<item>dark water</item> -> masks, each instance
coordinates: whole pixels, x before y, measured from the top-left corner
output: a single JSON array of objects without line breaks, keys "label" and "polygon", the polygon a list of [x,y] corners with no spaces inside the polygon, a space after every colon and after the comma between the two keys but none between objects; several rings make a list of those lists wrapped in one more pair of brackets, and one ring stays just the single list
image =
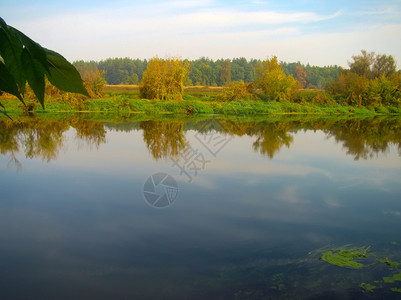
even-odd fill
[{"label": "dark water", "polygon": [[[376,259],[386,257],[401,262],[401,121],[396,119],[308,119],[296,118],[245,120],[210,119],[181,121],[172,119],[161,121],[150,120],[118,124],[93,121],[72,117],[61,121],[34,119],[22,121],[0,121],[0,299],[398,299],[401,294],[390,289],[401,288],[401,282],[385,283],[382,279],[400,272],[381,263]],[[361,270],[335,266],[319,259],[323,250],[348,245],[352,247],[369,247],[370,256],[361,262],[365,265]],[[360,287],[361,282],[377,286],[372,293]]]}]

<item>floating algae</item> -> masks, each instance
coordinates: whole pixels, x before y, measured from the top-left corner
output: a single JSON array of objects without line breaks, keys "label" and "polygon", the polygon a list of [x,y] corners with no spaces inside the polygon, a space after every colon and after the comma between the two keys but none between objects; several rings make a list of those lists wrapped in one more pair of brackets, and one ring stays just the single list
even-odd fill
[{"label": "floating algae", "polygon": [[360,286],[361,287],[366,291],[370,292],[374,292],[373,291],[376,287],[377,286],[367,283],[361,283]]},{"label": "floating algae", "polygon": [[401,281],[401,272],[396,274],[395,274],[391,277],[383,277],[383,282],[388,283],[394,283],[396,281]]},{"label": "floating algae", "polygon": [[388,257],[384,258],[379,258],[378,261],[391,267],[392,268],[397,269],[400,265],[400,263],[399,262],[395,262],[391,261]]},{"label": "floating algae", "polygon": [[[375,253],[367,253],[370,247],[363,247],[357,248],[349,244],[336,248],[332,248],[327,246],[311,252],[308,255],[321,254],[320,259],[337,266],[355,269],[359,269],[365,266],[359,260],[365,259],[369,256],[375,256]],[[401,281],[401,262],[393,261],[387,257],[382,258],[377,258],[377,261],[389,267],[389,269],[396,272],[390,277],[383,277],[382,280],[376,280],[375,283],[379,285],[380,288],[389,288],[393,292],[401,293],[401,288],[387,285],[390,284]],[[376,285],[364,282],[359,285],[366,292],[375,292]]]},{"label": "floating algae", "polygon": [[367,258],[368,254],[367,253],[369,247],[365,248],[348,248],[345,246],[340,248],[334,249],[331,251],[324,252],[321,257],[321,259],[333,265],[342,267],[346,267],[356,269],[360,269],[364,265],[354,260],[357,259],[362,259]]}]

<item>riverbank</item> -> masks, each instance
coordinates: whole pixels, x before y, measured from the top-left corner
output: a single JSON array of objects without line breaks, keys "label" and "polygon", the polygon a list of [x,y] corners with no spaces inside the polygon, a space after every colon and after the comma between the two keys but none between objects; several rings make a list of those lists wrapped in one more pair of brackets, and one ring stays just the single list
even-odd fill
[{"label": "riverbank", "polygon": [[137,99],[124,95],[115,95],[110,97],[101,99],[89,99],[72,104],[68,101],[47,101],[44,111],[36,101],[27,101],[28,109],[17,100],[2,100],[7,112],[10,116],[26,113],[44,113],[77,112],[92,112],[114,114],[145,114],[149,115],[160,114],[184,114],[188,115],[199,114],[248,115],[301,114],[336,115],[401,115],[401,109],[380,107],[373,108],[344,106],[337,104],[321,104],[305,103],[301,104],[285,101],[240,100],[227,102],[217,101],[210,97],[199,100],[192,96],[187,96],[181,101],[154,101],[143,99]]},{"label": "riverbank", "polygon": [[[266,99],[258,98],[230,101],[219,100],[218,95],[224,88],[197,86],[185,87],[182,101],[155,101],[140,98],[138,85],[109,85],[105,87],[105,98],[91,99],[77,98],[72,94],[56,98],[46,96],[44,111],[37,100],[25,100],[27,106],[23,105],[19,100],[8,97],[1,100],[10,116],[31,113],[73,113],[77,112],[98,113],[117,115],[139,114],[150,115],[178,114],[185,115],[211,115],[216,114],[220,115],[235,116],[274,115],[291,114],[334,115],[401,115],[401,108],[394,107],[388,108],[381,106],[373,108],[348,106],[340,104],[332,99],[322,103],[314,102],[322,93],[315,90],[302,90],[295,94],[293,101],[273,101]],[[328,99],[328,94],[322,94]]]}]

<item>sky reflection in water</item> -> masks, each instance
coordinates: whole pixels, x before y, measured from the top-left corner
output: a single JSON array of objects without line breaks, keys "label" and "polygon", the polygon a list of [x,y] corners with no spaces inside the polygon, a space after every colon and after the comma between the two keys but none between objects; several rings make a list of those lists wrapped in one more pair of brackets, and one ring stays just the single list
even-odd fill
[{"label": "sky reflection in water", "polygon": [[[14,124],[7,121],[1,123],[0,174],[2,196],[0,202],[0,296],[7,299],[34,298],[122,298],[127,297],[150,298],[241,298],[324,297],[365,297],[359,286],[362,273],[329,265],[308,253],[327,245],[340,246],[346,244],[371,247],[373,251],[401,260],[399,228],[401,224],[401,161],[400,156],[401,122],[396,120],[278,120],[234,122],[214,119],[188,122],[151,120],[117,125],[84,120],[66,121],[37,121]],[[171,206],[160,210],[149,206],[143,196],[143,186],[148,177],[158,172],[164,172],[173,176],[179,185],[178,197]],[[182,152],[189,145],[208,161],[197,173],[191,172],[192,181],[173,164],[173,159],[183,159]],[[200,141],[214,135],[228,141],[215,156]],[[363,272],[363,280],[373,280],[378,273],[377,268]],[[372,296],[394,298],[398,294],[382,289]]]}]

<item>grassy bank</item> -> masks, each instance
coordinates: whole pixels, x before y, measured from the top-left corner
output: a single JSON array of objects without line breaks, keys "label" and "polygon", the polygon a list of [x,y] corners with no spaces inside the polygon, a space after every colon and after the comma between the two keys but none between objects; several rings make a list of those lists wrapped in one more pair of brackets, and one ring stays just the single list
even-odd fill
[{"label": "grassy bank", "polygon": [[[133,99],[125,94],[102,99],[89,99],[77,104],[73,105],[67,102],[50,101],[46,103],[46,107],[44,111],[38,103],[32,111],[37,113],[76,112],[97,112],[117,114],[129,114],[133,113],[150,114],[212,114],[235,115],[283,114],[311,114],[334,115],[340,114],[353,115],[357,114],[362,115],[401,115],[401,109],[397,108],[392,108],[388,109],[383,107],[373,108],[342,106],[338,104],[331,105],[325,104],[301,104],[285,101],[276,102],[274,101],[263,101],[259,100],[222,102],[213,100],[196,100],[189,97],[181,101],[158,102],[144,99]],[[27,109],[17,100],[3,100],[6,110],[10,114],[21,114]]]},{"label": "grassy bank", "polygon": [[[314,103],[317,92],[305,90],[295,95],[293,102],[287,101],[272,101],[265,99],[226,101],[219,101],[215,98],[223,88],[194,86],[185,88],[185,92],[182,101],[154,101],[140,98],[138,86],[128,85],[116,85],[114,86],[106,86],[105,91],[106,98],[96,99],[88,99],[80,101],[61,100],[49,97],[46,100],[46,107],[44,111],[37,101],[26,100],[28,107],[32,108],[34,113],[71,113],[78,112],[99,113],[113,115],[126,116],[130,114],[157,115],[169,114],[204,115],[217,114],[230,116],[246,116],[292,114],[333,115],[401,115],[401,108],[393,108],[377,107],[373,108],[346,106],[334,102],[328,103]],[[16,99],[2,99],[7,111],[10,115],[28,114],[27,108]]]}]

